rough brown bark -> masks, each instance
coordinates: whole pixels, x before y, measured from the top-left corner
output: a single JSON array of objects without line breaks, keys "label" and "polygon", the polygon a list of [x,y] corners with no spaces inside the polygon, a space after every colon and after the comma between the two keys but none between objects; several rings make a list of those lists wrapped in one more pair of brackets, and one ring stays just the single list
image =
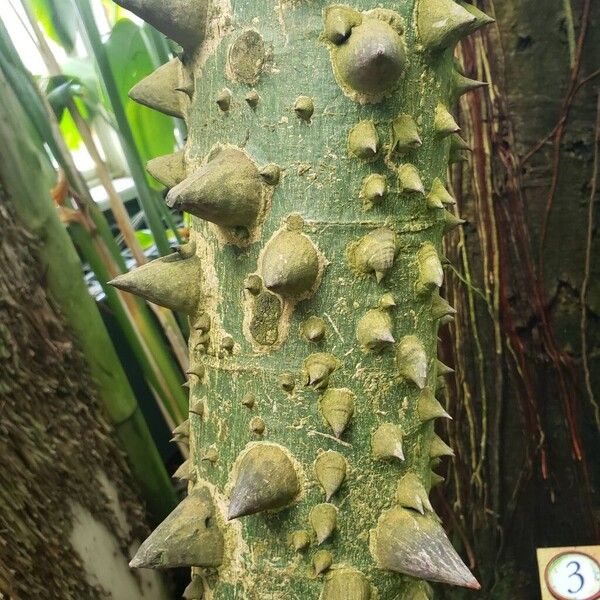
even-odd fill
[{"label": "rough brown bark", "polygon": [[[458,311],[456,325],[443,332],[446,361],[458,368],[457,384],[447,388],[455,420],[448,428],[463,460],[455,462],[446,474],[449,482],[436,501],[455,509],[455,529],[469,540],[483,577],[487,598],[532,598],[538,596],[536,547],[597,543],[597,478],[598,427],[586,388],[582,358],[581,315],[586,310],[590,380],[596,396],[600,393],[599,342],[597,206],[593,222],[589,287],[586,307],[580,303],[586,261],[588,216],[597,139],[595,130],[598,90],[600,5],[583,0],[570,3],[576,21],[570,34],[563,0],[482,0],[478,7],[495,16],[498,23],[462,44],[461,57],[468,76],[490,82],[490,94],[475,94],[461,102],[460,122],[475,149],[468,163],[454,170],[454,187],[463,216],[468,222],[463,233],[447,240],[448,257],[458,266],[458,277],[450,278],[448,296]],[[564,130],[559,140],[554,132],[564,117]],[[572,57],[569,52],[569,34],[574,42]],[[576,52],[581,38],[580,60]]]},{"label": "rough brown bark", "polygon": [[139,500],[131,484],[131,475],[97,400],[84,358],[76,347],[58,306],[53,304],[45,290],[44,275],[36,259],[36,241],[16,219],[11,208],[12,199],[0,188],[0,596],[13,600],[47,599],[66,600],[99,599],[105,597],[100,589],[88,583],[83,566],[69,539],[72,526],[71,506],[77,502],[116,535],[121,530],[107,496],[99,483],[98,475],[103,472],[119,491],[121,504],[132,527],[129,535],[118,538],[126,556],[132,542],[145,534],[145,517]]}]

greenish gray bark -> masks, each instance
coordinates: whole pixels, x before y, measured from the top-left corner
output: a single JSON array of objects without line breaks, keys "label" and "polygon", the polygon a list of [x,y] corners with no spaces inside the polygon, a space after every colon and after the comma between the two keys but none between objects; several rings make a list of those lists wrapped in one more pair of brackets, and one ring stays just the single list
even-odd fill
[{"label": "greenish gray bark", "polygon": [[[444,185],[448,162],[459,157],[463,144],[449,110],[452,98],[475,85],[453,70],[452,49],[456,41],[490,21],[473,7],[448,0],[388,2],[384,10],[365,0],[350,7],[314,2],[212,2],[205,25],[199,2],[176,2],[168,15],[159,1],[120,1],[184,43],[184,53],[162,73],[138,100],[164,111],[177,108],[185,114],[189,132],[182,173],[173,183],[173,157],[152,164],[153,175],[172,186],[166,202],[195,214],[192,244],[171,260],[171,277],[164,276],[165,260],[115,282],[120,287],[170,303],[191,290],[184,266],[200,257],[200,292],[191,311],[190,462],[185,466],[193,494],[146,541],[132,564],[138,567],[196,566],[195,577],[185,597],[237,598],[425,599],[432,591],[420,578],[475,588],[479,585],[450,545],[427,497],[437,478],[431,469],[453,451],[433,432],[436,418],[447,416],[434,393],[447,368],[436,360],[437,321],[453,311],[438,294],[443,278],[440,247],[443,234],[460,223]],[[198,549],[191,532],[204,536],[205,550]],[[201,520],[188,518],[199,501]]]}]

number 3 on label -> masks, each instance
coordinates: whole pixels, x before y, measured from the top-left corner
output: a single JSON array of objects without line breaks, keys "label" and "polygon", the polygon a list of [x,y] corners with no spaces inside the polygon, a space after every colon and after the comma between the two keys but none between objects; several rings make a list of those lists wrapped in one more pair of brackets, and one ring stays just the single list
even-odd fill
[{"label": "number 3 on label", "polygon": [[600,599],[600,565],[591,557],[585,554],[576,552],[566,552],[555,557],[550,561],[546,569],[545,577],[548,588],[552,595],[558,600],[593,600]]}]

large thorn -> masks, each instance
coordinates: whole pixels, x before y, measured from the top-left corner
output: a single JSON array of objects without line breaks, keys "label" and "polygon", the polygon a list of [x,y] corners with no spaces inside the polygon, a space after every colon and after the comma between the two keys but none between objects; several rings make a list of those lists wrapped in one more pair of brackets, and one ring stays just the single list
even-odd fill
[{"label": "large thorn", "polygon": [[417,26],[420,38],[426,49],[431,52],[439,52],[454,45],[461,39],[467,36],[486,24],[483,20],[452,0],[419,0],[417,11]]},{"label": "large thorn", "polygon": [[200,44],[203,40],[207,22],[208,0],[195,0],[191,2],[187,0],[127,0],[115,0],[116,3],[135,14],[175,41],[185,49],[190,49]]},{"label": "large thorn", "polygon": [[151,302],[170,309],[190,315],[197,309],[201,294],[201,259],[196,256],[194,243],[180,248],[178,252],[155,260],[128,273],[118,276],[109,283],[119,289],[142,297]]},{"label": "large thorn", "polygon": [[[341,87],[347,87],[373,101],[377,101],[383,94],[393,89],[404,70],[406,61],[405,46],[400,34],[401,28],[395,27],[393,21],[389,23],[381,19],[365,16],[362,21],[349,29],[350,21],[332,23],[333,19],[341,13],[331,11],[327,13],[326,28],[331,37],[342,39],[347,35],[346,39],[332,48],[332,57],[335,74]],[[332,30],[337,25],[337,31]]]},{"label": "large thorn", "polygon": [[480,585],[463,562],[449,541],[442,527],[433,515],[424,516],[414,511],[398,507],[383,512],[375,529],[371,531],[371,552],[380,568],[427,580],[474,589],[480,589]]},{"label": "large thorn", "polygon": [[180,183],[184,180],[186,176],[184,158],[184,151],[182,150],[172,154],[160,156],[150,160],[147,164],[146,168],[150,175],[169,189]]},{"label": "large thorn", "polygon": [[290,504],[300,491],[300,485],[295,466],[286,452],[279,446],[269,443],[258,443],[253,445],[238,458],[236,466],[237,474],[231,496],[228,514],[229,520],[273,509],[282,508]]},{"label": "large thorn", "polygon": [[131,568],[166,568],[189,567],[216,567],[222,564],[224,544],[223,536],[217,525],[213,501],[208,488],[198,484],[189,494],[143,543],[130,563]]},{"label": "large thorn", "polygon": [[345,567],[340,568],[334,568],[327,577],[323,589],[321,600],[371,600],[372,596],[372,587],[366,576],[360,571]]},{"label": "large thorn", "polygon": [[176,89],[180,86],[182,65],[179,59],[175,58],[160,67],[155,71],[135,85],[129,92],[129,97],[138,103],[173,117],[184,118],[181,101],[185,96]]},{"label": "large thorn", "polygon": [[256,166],[244,152],[234,147],[218,147],[210,155],[207,162],[169,192],[166,200],[169,207],[187,211],[193,215],[224,227],[242,227],[248,229],[255,225],[262,211],[264,203],[264,182]]},{"label": "large thorn", "polygon": [[401,339],[396,349],[396,359],[398,371],[402,377],[415,383],[420,389],[424,388],[427,382],[428,369],[426,352],[420,340],[415,335],[409,335]]}]

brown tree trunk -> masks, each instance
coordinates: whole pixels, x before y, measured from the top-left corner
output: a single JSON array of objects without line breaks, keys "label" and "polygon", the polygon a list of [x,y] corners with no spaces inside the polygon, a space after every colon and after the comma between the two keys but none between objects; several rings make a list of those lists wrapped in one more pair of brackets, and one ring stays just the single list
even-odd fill
[{"label": "brown tree trunk", "polygon": [[[446,485],[437,499],[456,515],[455,527],[470,544],[483,579],[484,598],[538,598],[536,547],[598,544],[597,495],[592,492],[598,479],[597,456],[599,426],[593,404],[600,394],[599,357],[598,242],[593,208],[597,200],[598,137],[597,122],[600,4],[586,0],[480,0],[477,4],[498,22],[462,44],[461,57],[467,76],[489,82],[489,88],[461,101],[461,125],[474,150],[467,163],[453,169],[454,189],[466,227],[447,241],[447,255],[459,271],[448,282],[448,298],[458,311],[455,325],[443,332],[445,360],[457,368],[457,382],[447,389],[454,422],[449,424],[450,436],[462,457],[448,468]],[[568,7],[574,16],[571,27]]]},{"label": "brown tree trunk", "polygon": [[[145,518],[143,508],[132,486],[130,472],[97,400],[84,356],[77,348],[58,307],[53,304],[45,290],[44,275],[36,259],[37,242],[16,219],[6,190],[0,186],[0,597],[15,600],[53,599],[158,598],[162,586],[157,578],[152,582],[155,592],[147,596],[149,578],[134,578],[126,569],[133,542],[145,535]],[[98,564],[108,555],[115,558],[114,570],[108,578]],[[125,596],[116,590],[129,590]]]}]

